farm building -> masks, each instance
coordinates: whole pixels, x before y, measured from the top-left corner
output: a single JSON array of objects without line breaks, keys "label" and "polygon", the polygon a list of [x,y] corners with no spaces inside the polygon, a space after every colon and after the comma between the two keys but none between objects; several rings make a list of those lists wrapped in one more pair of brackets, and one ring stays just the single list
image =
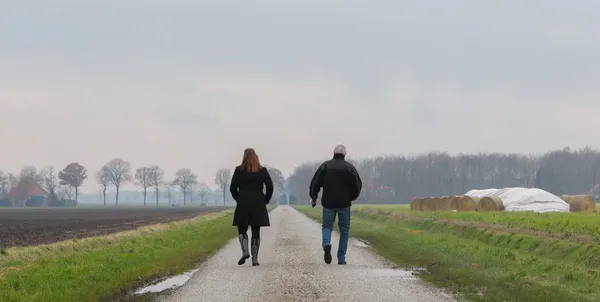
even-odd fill
[{"label": "farm building", "polygon": [[47,199],[48,193],[43,189],[41,185],[32,179],[26,178],[21,180],[19,184],[11,189],[8,194],[8,198],[12,201],[15,206],[43,206],[47,205]]}]

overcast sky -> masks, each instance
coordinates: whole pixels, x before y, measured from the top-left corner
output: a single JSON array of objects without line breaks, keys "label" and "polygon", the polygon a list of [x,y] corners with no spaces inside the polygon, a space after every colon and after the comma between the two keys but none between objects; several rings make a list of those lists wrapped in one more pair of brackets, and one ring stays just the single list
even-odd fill
[{"label": "overcast sky", "polygon": [[394,153],[401,154],[439,150],[453,153],[487,151],[541,152],[569,145],[575,148],[600,146],[600,1],[573,0],[485,1],[474,0],[382,1],[283,1],[81,0],[32,1],[0,0],[0,118],[2,171],[17,172],[24,164],[63,166],[74,160],[88,167],[90,176],[83,189],[86,193],[98,190],[92,175],[109,159],[119,157],[130,161],[134,168],[158,163],[170,178],[178,168],[191,167],[202,181],[212,186],[215,172],[219,167],[233,167],[240,162],[244,147],[255,147],[263,163],[280,168],[286,175],[302,161],[329,158],[336,143],[345,143],[352,158]]}]

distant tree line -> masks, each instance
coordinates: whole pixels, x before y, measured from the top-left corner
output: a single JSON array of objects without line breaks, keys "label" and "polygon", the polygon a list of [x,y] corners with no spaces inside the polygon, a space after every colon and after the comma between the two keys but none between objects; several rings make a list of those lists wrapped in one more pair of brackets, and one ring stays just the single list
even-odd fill
[{"label": "distant tree line", "polygon": [[87,170],[82,166],[77,163],[70,163],[64,169],[57,171],[54,167],[50,166],[45,167],[38,172],[36,166],[24,166],[18,174],[6,173],[0,170],[0,205],[19,206],[26,206],[33,202],[30,198],[32,194],[36,195],[40,194],[46,196],[48,205],[63,205],[74,197],[76,203],[78,190],[87,178]]},{"label": "distant tree line", "polygon": [[[141,188],[142,192],[144,205],[147,205],[147,193],[149,189],[155,193],[155,203],[159,204],[159,193],[164,190],[169,198],[171,204],[171,191],[178,187],[183,194],[183,204],[193,203],[194,193],[199,197],[202,204],[209,189],[207,184],[198,182],[197,176],[190,168],[182,168],[175,172],[173,180],[166,180],[164,171],[160,167],[155,165],[133,169],[128,161],[116,157],[103,165],[95,175],[95,179],[100,186],[103,196],[103,202],[106,206],[106,196],[109,189],[114,188],[116,192],[115,205],[119,205],[119,193],[122,186],[131,182]],[[64,205],[71,200],[74,205],[78,203],[79,190],[88,178],[87,169],[78,163],[70,163],[63,170],[57,171],[53,166],[44,167],[39,173],[35,166],[24,166],[19,174],[7,173],[0,170],[0,205],[9,206],[26,206],[31,194],[32,189],[39,188],[43,189],[49,205]],[[216,172],[214,181],[223,195],[223,204],[225,205],[232,175],[230,168],[220,168]],[[271,167],[267,167],[272,176],[276,191],[284,195],[284,178],[280,170]]]},{"label": "distant tree line", "polygon": [[[600,151],[588,147],[576,150],[566,147],[560,150],[551,151],[544,154],[517,154],[487,153],[450,155],[444,152],[433,152],[411,156],[385,156],[356,160],[349,159],[357,168],[363,180],[363,189],[357,203],[408,203],[415,197],[461,195],[472,189],[515,187],[534,187],[543,189],[556,195],[586,194],[597,195],[600,178]],[[308,189],[311,178],[321,161],[305,163],[297,167],[286,180],[291,203],[308,203]]]}]

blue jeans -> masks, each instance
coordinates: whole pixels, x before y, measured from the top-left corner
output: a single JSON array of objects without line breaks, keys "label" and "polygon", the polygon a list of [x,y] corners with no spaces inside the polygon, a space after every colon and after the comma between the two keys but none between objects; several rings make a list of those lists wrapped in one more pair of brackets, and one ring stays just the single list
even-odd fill
[{"label": "blue jeans", "polygon": [[338,219],[338,223],[340,234],[340,238],[339,242],[337,255],[338,261],[345,261],[345,258],[349,239],[350,221],[351,212],[350,207],[344,208],[327,208],[323,207],[322,218],[322,246],[331,245],[331,235],[333,228],[335,219],[337,213]]}]

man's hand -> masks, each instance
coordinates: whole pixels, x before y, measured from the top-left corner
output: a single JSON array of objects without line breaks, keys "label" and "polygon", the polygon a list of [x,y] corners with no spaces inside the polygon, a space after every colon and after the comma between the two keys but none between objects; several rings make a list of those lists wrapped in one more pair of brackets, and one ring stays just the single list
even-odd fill
[{"label": "man's hand", "polygon": [[316,200],[312,200],[311,204],[313,208],[316,206]]}]

